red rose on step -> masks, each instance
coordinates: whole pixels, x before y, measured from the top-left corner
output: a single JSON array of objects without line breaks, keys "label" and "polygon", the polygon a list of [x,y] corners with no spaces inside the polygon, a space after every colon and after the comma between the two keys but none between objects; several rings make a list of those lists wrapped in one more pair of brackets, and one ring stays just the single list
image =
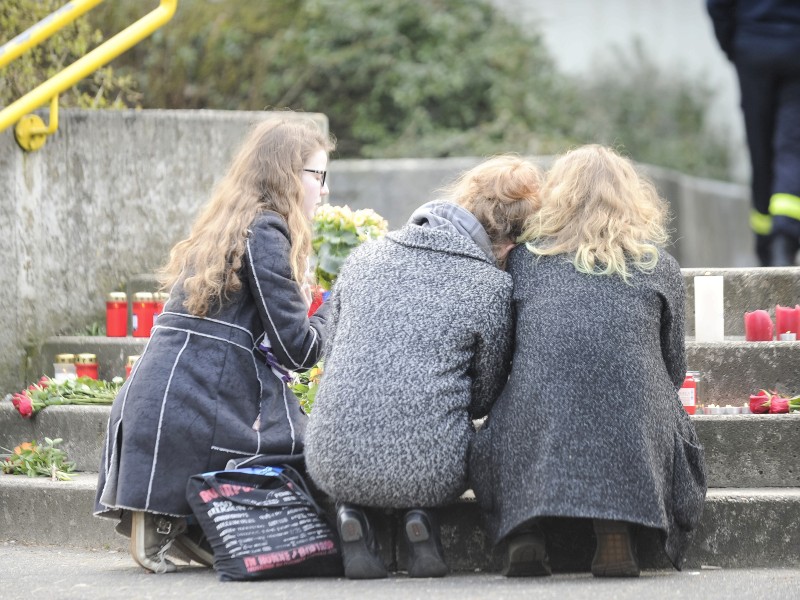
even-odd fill
[{"label": "red rose on step", "polygon": [[22,417],[26,418],[30,418],[33,414],[33,408],[31,399],[27,395],[21,394],[16,395],[19,403],[15,403],[16,408]]},{"label": "red rose on step", "polygon": [[771,403],[771,395],[765,390],[760,390],[758,394],[750,395],[749,404],[751,412],[755,414],[761,414],[769,412]]},{"label": "red rose on step", "polygon": [[781,397],[777,394],[772,397],[770,403],[769,413],[774,414],[789,413],[789,399]]}]

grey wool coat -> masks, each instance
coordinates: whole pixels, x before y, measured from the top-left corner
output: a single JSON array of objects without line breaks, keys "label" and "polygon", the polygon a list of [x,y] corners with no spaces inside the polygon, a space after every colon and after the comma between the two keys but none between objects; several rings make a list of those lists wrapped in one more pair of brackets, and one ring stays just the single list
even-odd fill
[{"label": "grey wool coat", "polygon": [[512,329],[510,317],[511,277],[493,264],[471,239],[457,234],[410,224],[378,241],[368,242],[357,248],[348,258],[334,286],[332,296],[330,337],[321,384],[310,417],[306,450],[306,466],[315,483],[336,500],[367,506],[402,508],[442,505],[456,498],[467,488],[467,450],[474,431],[470,418],[485,415],[506,380]]},{"label": "grey wool coat", "polygon": [[478,432],[470,455],[471,484],[486,517],[490,535],[495,544],[532,518],[547,516],[622,520],[661,530],[668,558],[679,568],[692,531],[700,522],[706,491],[706,479],[703,450],[677,394],[685,376],[684,289],[679,266],[673,258],[662,251],[655,271],[647,275],[635,270],[629,285],[620,278],[579,273],[564,256],[537,257],[522,245],[511,253],[508,269],[514,280],[514,304],[517,322],[513,366],[507,385],[490,412],[487,425]]},{"label": "grey wool coat", "polygon": [[292,276],[289,259],[290,239],[284,219],[274,212],[264,212],[252,222],[240,273],[242,286],[220,310],[211,310],[207,319],[189,315],[183,307],[185,296],[180,282],[174,287],[164,312],[157,318],[151,338],[113,404],[100,469],[94,514],[115,518],[126,508],[183,517],[192,513],[186,499],[186,484],[191,475],[225,468],[227,460],[259,454],[300,454],[303,449],[307,418],[288,387],[266,363],[265,354],[258,347],[260,342],[270,346],[278,362],[289,370],[310,368],[320,358],[324,342],[327,308],[307,318],[308,305]]}]

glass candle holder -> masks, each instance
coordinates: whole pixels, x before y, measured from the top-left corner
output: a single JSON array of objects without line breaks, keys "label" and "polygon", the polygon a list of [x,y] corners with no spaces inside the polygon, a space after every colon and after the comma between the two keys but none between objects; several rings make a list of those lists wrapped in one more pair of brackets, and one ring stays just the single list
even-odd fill
[{"label": "glass candle holder", "polygon": [[54,369],[54,375],[53,379],[58,383],[62,383],[69,380],[77,379],[77,372],[75,364],[75,354],[65,353],[56,355],[53,365]]},{"label": "glass candle holder", "polygon": [[99,368],[96,355],[89,353],[80,353],[75,358],[75,368],[78,377],[88,377],[97,380],[98,378],[98,370]]}]

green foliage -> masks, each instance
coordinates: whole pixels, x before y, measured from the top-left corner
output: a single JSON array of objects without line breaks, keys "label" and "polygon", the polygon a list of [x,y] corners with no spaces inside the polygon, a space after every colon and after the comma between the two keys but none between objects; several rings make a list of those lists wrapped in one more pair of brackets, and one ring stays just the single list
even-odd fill
[{"label": "green foliage", "polygon": [[304,372],[296,373],[289,387],[298,399],[301,406],[306,414],[310,414],[313,407],[319,384],[324,368],[324,361],[320,360],[316,365],[309,370]]},{"label": "green foliage", "polygon": [[[0,106],[9,105],[52,77],[100,44],[104,40],[101,31],[94,28],[84,15],[41,44],[31,49],[0,70]],[[100,108],[122,108],[136,105],[139,97],[135,90],[134,75],[117,75],[110,66],[105,66],[59,96],[59,105],[65,107]],[[65,4],[64,0],[3,0],[0,15],[0,43],[8,42]]]},{"label": "green foliage", "polygon": [[[118,59],[119,71],[133,76],[147,93],[142,102],[148,107],[318,111],[327,114],[342,157],[409,157],[479,156],[508,151],[530,154],[556,154],[580,143],[599,142],[621,147],[634,159],[702,175],[724,176],[728,162],[727,141],[708,129],[705,119],[709,87],[682,75],[660,73],[641,51],[617,56],[587,81],[578,81],[557,72],[539,34],[510,21],[487,0],[258,0],[182,0],[171,24]],[[95,22],[116,30],[144,13],[148,7],[118,2],[102,4]]]},{"label": "green foliage", "polygon": [[12,450],[4,449],[11,454],[0,463],[0,470],[4,473],[26,475],[30,477],[43,476],[50,477],[54,480],[68,481],[72,478],[67,474],[75,469],[75,464],[67,460],[66,453],[55,446],[62,442],[62,438],[52,439],[45,437],[45,446],[39,445],[37,441],[27,442],[21,444]]}]

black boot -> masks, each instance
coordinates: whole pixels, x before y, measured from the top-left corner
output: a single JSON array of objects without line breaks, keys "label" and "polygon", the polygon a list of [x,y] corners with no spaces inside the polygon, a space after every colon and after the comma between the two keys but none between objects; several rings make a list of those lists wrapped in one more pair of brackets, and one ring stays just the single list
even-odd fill
[{"label": "black boot", "polygon": [[407,510],[403,518],[404,527],[403,531],[409,554],[408,561],[408,575],[414,578],[443,577],[448,573],[449,569],[443,558],[443,551],[438,526],[432,514],[420,508]]},{"label": "black boot", "polygon": [[337,528],[341,541],[345,576],[350,579],[375,579],[388,577],[387,570],[380,556],[378,543],[364,511],[354,505],[341,504],[337,510]]},{"label": "black boot", "polygon": [[800,244],[796,237],[783,233],[776,233],[772,235],[771,252],[771,266],[781,267],[786,266],[794,266],[797,253],[800,248]]},{"label": "black boot", "polygon": [[522,531],[511,536],[507,544],[504,563],[501,573],[507,577],[518,577],[547,576],[551,574],[551,570],[546,550],[544,534],[538,525],[527,525]]}]

